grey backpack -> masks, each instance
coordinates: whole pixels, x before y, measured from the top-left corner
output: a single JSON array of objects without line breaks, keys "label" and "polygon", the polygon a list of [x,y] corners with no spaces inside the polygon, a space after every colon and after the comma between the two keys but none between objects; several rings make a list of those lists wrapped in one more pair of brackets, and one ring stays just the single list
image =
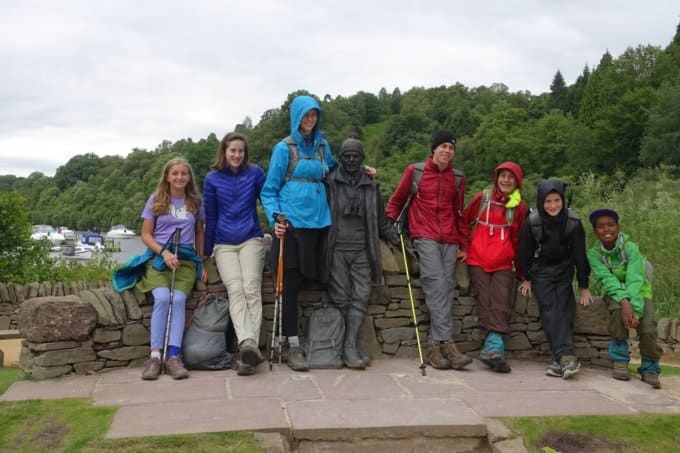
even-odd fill
[{"label": "grey backpack", "polygon": [[229,305],[229,300],[223,297],[208,294],[199,304],[194,311],[184,335],[183,342],[183,359],[185,366],[189,369],[217,370],[231,368],[233,363],[232,354],[227,351],[227,342],[226,335],[230,324]]},{"label": "grey backpack", "polygon": [[309,327],[309,332],[305,348],[307,355],[310,368],[342,368],[343,364],[342,358],[343,344],[345,333],[345,324],[344,319],[340,311],[335,307],[324,305],[313,312],[310,318]]}]

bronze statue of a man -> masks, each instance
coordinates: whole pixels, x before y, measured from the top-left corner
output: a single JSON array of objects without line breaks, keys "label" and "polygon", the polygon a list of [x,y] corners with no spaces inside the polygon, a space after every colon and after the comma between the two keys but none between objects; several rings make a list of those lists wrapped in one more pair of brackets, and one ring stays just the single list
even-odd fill
[{"label": "bronze statue of a man", "polygon": [[366,313],[372,284],[381,284],[382,272],[379,237],[383,237],[396,245],[398,241],[386,218],[378,184],[362,170],[365,154],[362,142],[353,136],[343,142],[338,155],[340,165],[325,178],[332,220],[332,224],[327,232],[323,263],[321,271],[321,281],[327,284],[330,297],[335,306],[341,311],[345,320],[345,336],[343,348],[343,362],[346,367],[362,369],[369,364],[370,358],[360,350],[357,340],[358,333]]}]

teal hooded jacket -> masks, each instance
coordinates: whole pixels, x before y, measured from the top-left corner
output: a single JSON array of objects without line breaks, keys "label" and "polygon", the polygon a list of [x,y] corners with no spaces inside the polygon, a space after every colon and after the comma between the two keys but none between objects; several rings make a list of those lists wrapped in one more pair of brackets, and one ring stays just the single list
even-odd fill
[{"label": "teal hooded jacket", "polygon": [[[317,100],[309,96],[298,96],[292,101],[290,109],[290,134],[297,143],[299,158],[289,181],[285,181],[289,159],[289,147],[283,140],[277,143],[273,148],[266,179],[260,195],[262,204],[270,226],[274,224],[273,213],[283,213],[294,228],[324,228],[332,223],[323,178],[337,166],[337,162],[333,159],[329,145],[319,127],[321,119],[321,108]],[[310,135],[305,139],[298,129],[305,114],[312,109],[316,109],[318,114],[317,122]],[[318,156],[318,147],[324,145],[324,155],[322,160],[314,158]]]}]

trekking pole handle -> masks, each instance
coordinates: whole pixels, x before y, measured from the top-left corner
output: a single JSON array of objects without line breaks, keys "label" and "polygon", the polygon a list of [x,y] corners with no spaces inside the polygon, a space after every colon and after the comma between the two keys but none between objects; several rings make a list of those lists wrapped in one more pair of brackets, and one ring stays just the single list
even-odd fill
[{"label": "trekking pole handle", "polygon": [[[283,288],[283,277],[284,255],[284,246],[285,234],[280,238],[279,245],[279,252],[277,268],[276,285],[276,294],[278,295],[282,294]],[[284,213],[279,213],[278,219],[278,223],[282,225],[287,227],[287,222]]]}]

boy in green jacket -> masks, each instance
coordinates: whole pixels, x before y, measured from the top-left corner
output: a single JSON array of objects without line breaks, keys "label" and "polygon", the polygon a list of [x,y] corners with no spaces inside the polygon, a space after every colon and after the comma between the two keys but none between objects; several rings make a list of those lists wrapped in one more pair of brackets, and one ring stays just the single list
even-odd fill
[{"label": "boy in green jacket", "polygon": [[629,328],[637,329],[642,360],[639,370],[641,380],[656,389],[660,388],[659,375],[660,371],[659,360],[662,350],[657,343],[657,326],[654,316],[655,312],[652,300],[652,289],[646,271],[646,263],[637,246],[626,234],[620,231],[618,212],[610,209],[599,209],[592,212],[589,218],[598,239],[587,255],[592,272],[604,290],[603,302],[607,304],[609,311],[609,331],[612,338],[609,345],[609,356],[613,364],[613,378],[620,380],[630,380],[628,365],[629,360],[628,345]]}]

